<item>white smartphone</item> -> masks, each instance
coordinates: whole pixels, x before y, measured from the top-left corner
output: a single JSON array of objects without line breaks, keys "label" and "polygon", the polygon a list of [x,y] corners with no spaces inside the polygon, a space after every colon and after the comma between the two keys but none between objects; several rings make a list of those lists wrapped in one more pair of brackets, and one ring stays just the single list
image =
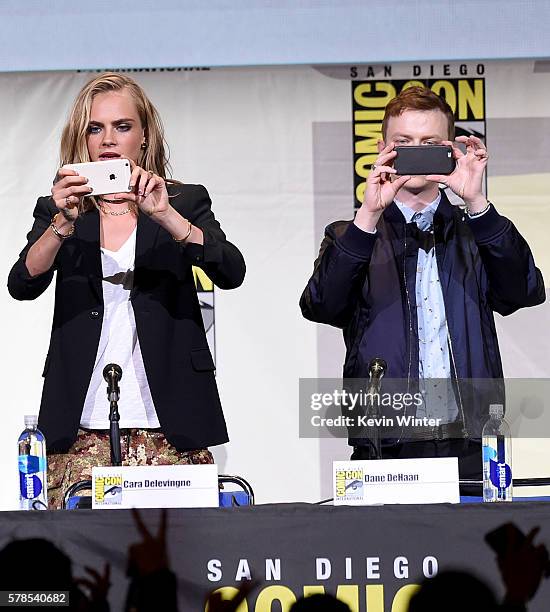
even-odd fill
[{"label": "white smartphone", "polygon": [[93,189],[90,195],[94,196],[98,195],[120,193],[126,193],[130,191],[129,186],[131,174],[131,169],[129,160],[121,158],[95,162],[88,162],[72,164],[67,164],[66,167],[75,171],[81,176],[86,177],[88,181],[87,185]]}]

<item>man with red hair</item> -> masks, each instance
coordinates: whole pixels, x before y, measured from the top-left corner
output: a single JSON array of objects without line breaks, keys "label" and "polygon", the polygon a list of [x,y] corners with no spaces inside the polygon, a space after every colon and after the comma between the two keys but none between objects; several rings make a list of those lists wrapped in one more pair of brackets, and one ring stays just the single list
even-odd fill
[{"label": "man with red hair", "polygon": [[[522,307],[540,304],[546,297],[541,273],[536,267],[529,247],[510,220],[500,215],[483,193],[482,185],[488,157],[484,143],[475,136],[459,136],[454,143],[454,116],[447,102],[423,86],[404,89],[386,108],[378,157],[367,179],[363,203],[353,221],[337,221],[328,226],[310,279],[300,301],[302,312],[307,319],[343,328],[347,352],[344,367],[344,378],[367,378],[370,361],[381,356],[387,363],[386,378],[407,380],[407,387],[423,389],[422,380],[443,379],[450,381],[446,391],[409,409],[408,415],[436,419],[438,425],[416,428],[413,433],[402,430],[398,436],[382,438],[381,450],[383,458],[458,456],[461,478],[479,478],[481,473],[480,432],[489,410],[467,379],[500,379],[503,375],[493,313],[508,315]],[[393,166],[397,146],[450,145],[457,164],[450,175],[398,176]],[[372,440],[352,437],[349,442],[354,448],[352,459],[373,458]],[[464,200],[465,209],[451,205],[440,183]],[[456,141],[465,145],[465,153],[458,148]]]}]

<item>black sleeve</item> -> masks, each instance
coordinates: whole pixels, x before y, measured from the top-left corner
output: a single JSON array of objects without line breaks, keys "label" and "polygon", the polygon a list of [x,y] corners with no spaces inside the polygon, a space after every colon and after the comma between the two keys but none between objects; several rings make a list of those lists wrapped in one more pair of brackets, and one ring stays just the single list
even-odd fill
[{"label": "black sleeve", "polygon": [[246,268],[244,259],[238,248],[226,239],[225,235],[211,209],[211,200],[205,187],[201,185],[195,185],[195,200],[192,212],[188,217],[189,221],[203,232],[204,238],[204,245],[192,243],[182,246],[186,255],[190,260],[192,264],[203,269],[211,280],[221,289],[231,289],[240,286],[244,279]]},{"label": "black sleeve", "polygon": [[508,315],[523,307],[538,305],[545,301],[545,289],[542,274],[536,266],[529,246],[510,220],[498,214],[492,204],[490,210],[479,218],[466,218],[475,240],[489,281],[489,302],[493,310],[502,315]]},{"label": "black sleeve", "polygon": [[20,254],[19,258],[10,271],[8,278],[8,290],[11,296],[18,300],[32,300],[40,296],[47,288],[52,280],[55,268],[55,263],[51,269],[44,273],[34,277],[30,276],[25,263],[27,254],[32,245],[42,236],[49,226],[56,210],[50,197],[41,197],[38,200],[33,213],[34,221],[32,228],[27,235],[27,244]]},{"label": "black sleeve", "polygon": [[360,230],[353,222],[340,221],[327,226],[313,273],[301,297],[300,306],[304,317],[315,322],[324,323],[343,328],[348,324],[352,315],[367,278],[368,267],[377,235]]}]

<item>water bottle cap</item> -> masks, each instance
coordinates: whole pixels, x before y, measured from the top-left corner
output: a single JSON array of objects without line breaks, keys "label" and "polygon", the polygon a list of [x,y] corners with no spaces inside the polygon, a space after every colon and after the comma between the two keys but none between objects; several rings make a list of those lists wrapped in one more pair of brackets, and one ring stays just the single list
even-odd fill
[{"label": "water bottle cap", "polygon": [[25,415],[24,418],[24,423],[26,427],[36,427],[38,423],[38,416],[36,415]]},{"label": "water bottle cap", "polygon": [[504,408],[502,404],[491,404],[489,407],[489,415],[494,417],[501,418],[503,417],[504,413]]}]

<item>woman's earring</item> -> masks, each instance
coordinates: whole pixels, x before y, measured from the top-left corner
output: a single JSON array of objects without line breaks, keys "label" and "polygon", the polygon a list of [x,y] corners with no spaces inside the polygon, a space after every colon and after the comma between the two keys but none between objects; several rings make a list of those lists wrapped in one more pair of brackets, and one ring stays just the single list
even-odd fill
[{"label": "woman's earring", "polygon": [[147,148],[147,144],[145,140],[141,145],[141,149],[144,150]]}]

